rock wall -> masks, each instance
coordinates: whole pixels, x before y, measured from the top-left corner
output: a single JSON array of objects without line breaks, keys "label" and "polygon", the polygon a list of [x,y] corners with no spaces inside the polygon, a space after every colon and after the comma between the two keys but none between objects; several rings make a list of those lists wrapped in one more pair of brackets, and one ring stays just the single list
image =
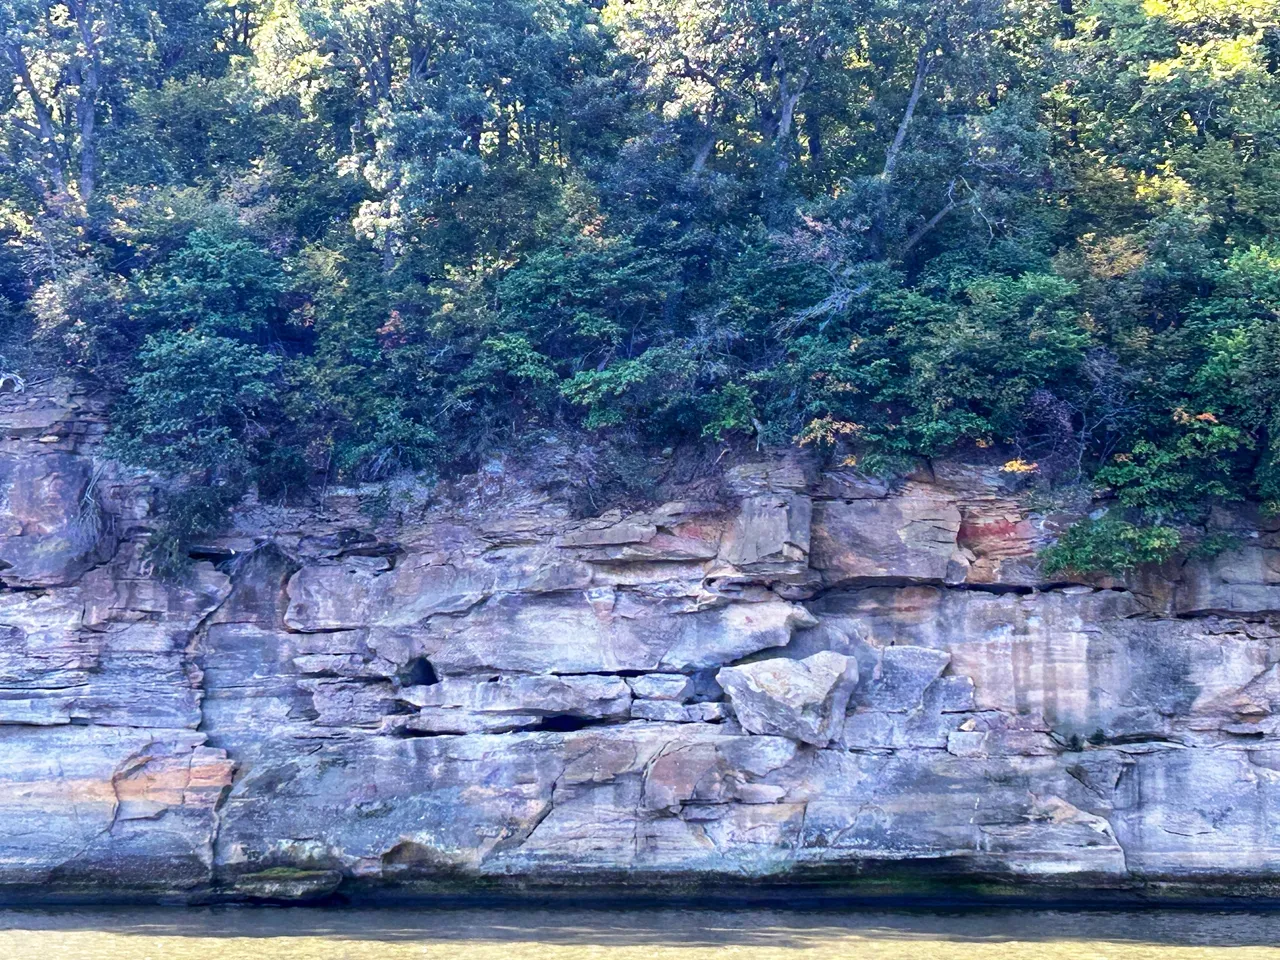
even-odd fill
[{"label": "rock wall", "polygon": [[1183,563],[1132,583],[1042,583],[1034,559],[1053,524],[1010,493],[998,468],[939,463],[894,486],[762,453],[652,509],[575,520],[562,501],[499,465],[394,522],[361,514],[358,494],[339,490],[307,510],[247,504],[226,536],[199,548],[190,578],[178,586],[151,577],[141,556],[156,497],[148,479],[95,455],[104,426],[101,403],[56,380],[0,400],[0,893],[265,897],[618,883],[798,881],[975,882],[1044,888],[1271,892],[1280,872],[1280,633],[1280,531],[1247,517],[1218,518],[1240,530],[1239,547],[1211,561]]}]

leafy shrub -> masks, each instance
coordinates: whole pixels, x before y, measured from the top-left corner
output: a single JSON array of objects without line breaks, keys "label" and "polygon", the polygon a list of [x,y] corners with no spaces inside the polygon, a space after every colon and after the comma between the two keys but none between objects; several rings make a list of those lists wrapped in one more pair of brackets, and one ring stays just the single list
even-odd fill
[{"label": "leafy shrub", "polygon": [[201,473],[206,478],[244,477],[251,457],[251,446],[265,436],[264,422],[274,397],[279,360],[256,347],[226,337],[192,332],[172,332],[149,337],[138,355],[138,372],[128,379],[126,393],[115,409],[112,448],[120,459],[173,474]]},{"label": "leafy shrub", "polygon": [[1181,534],[1175,529],[1167,526],[1138,526],[1123,520],[1105,516],[1098,519],[1087,519],[1068,528],[1054,545],[1040,553],[1043,573],[1050,576],[1063,573],[1121,575],[1146,564],[1160,563],[1172,556],[1182,544]]},{"label": "leafy shrub", "polygon": [[278,261],[248,237],[230,237],[205,229],[194,229],[181,249],[136,280],[133,314],[146,330],[173,329],[199,329],[222,335],[260,335],[277,309],[287,285]]}]

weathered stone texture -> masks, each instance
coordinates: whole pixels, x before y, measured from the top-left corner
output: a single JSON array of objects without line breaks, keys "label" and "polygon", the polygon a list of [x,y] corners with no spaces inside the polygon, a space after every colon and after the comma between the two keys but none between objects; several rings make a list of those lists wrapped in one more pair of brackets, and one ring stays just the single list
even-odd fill
[{"label": "weathered stone texture", "polygon": [[415,889],[485,880],[591,883],[609,878],[863,876],[877,869],[1083,887],[1280,881],[1280,612],[1280,529],[1242,511],[1214,520],[1239,540],[1218,558],[1171,564],[1132,583],[1046,584],[1034,558],[1057,524],[1028,511],[996,466],[938,462],[895,484],[770,454],[726,466],[720,494],[676,489],[665,505],[577,520],[551,495],[498,464],[407,519],[375,523],[359,511],[356,491],[338,491],[312,510],[246,503],[228,534],[202,546],[185,583],[162,583],[149,573],[141,548],[152,523],[152,480],[99,456],[103,403],[58,380],[39,393],[0,397],[0,891],[312,897],[353,885]]},{"label": "weathered stone texture", "polygon": [[857,660],[828,650],[800,660],[779,658],[722,668],[716,677],[727,696],[738,722],[748,733],[781,736],[824,748],[842,729],[849,698],[858,680]]}]

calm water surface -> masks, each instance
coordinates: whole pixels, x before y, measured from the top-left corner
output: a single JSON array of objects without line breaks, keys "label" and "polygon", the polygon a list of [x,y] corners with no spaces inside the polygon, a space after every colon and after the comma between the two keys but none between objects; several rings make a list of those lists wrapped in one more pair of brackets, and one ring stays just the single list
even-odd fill
[{"label": "calm water surface", "polygon": [[0,960],[351,960],[449,959],[454,960],[709,960],[713,958],[750,958],[754,960],[898,960],[905,957],[926,960],[1177,960],[1280,959],[1280,913],[987,911],[948,913],[859,911],[827,912],[662,910],[412,909],[118,909],[0,910]]}]

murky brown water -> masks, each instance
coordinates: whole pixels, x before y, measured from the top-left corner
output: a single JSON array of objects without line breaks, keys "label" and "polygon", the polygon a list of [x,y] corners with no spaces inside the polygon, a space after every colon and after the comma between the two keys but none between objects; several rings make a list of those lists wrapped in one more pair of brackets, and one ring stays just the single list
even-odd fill
[{"label": "murky brown water", "polygon": [[658,910],[412,909],[116,909],[0,910],[0,960],[436,960],[647,960],[733,958],[757,960],[916,960],[1239,960],[1280,957],[1280,913],[987,911],[948,913],[859,911],[829,912]]}]

